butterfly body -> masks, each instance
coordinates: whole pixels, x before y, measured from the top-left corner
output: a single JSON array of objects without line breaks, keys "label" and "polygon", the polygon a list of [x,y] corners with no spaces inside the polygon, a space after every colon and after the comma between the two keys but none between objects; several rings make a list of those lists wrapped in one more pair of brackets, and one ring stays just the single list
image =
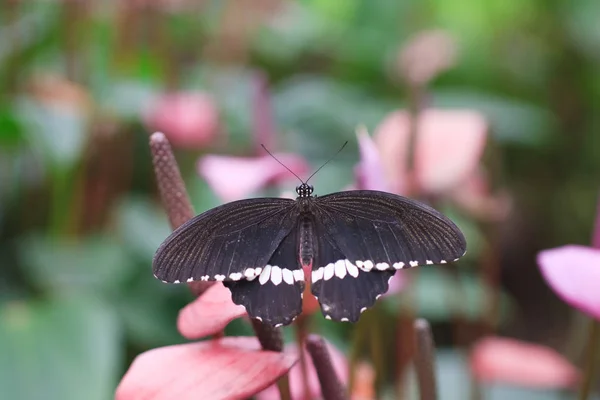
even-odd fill
[{"label": "butterfly body", "polygon": [[289,324],[301,312],[303,291],[308,280],[311,284],[311,291],[318,299],[325,317],[332,320],[356,322],[362,312],[373,305],[377,298],[387,291],[389,280],[397,270],[422,265],[454,262],[465,253],[466,243],[463,234],[449,219],[428,206],[400,196],[378,191],[347,191],[313,198],[313,187],[304,183],[296,189],[298,196],[296,200],[277,198],[248,199],[225,204],[195,217],[173,232],[158,249],[153,264],[156,278],[171,283],[214,280],[221,281],[231,290],[233,302],[245,306],[250,316],[275,326]]}]

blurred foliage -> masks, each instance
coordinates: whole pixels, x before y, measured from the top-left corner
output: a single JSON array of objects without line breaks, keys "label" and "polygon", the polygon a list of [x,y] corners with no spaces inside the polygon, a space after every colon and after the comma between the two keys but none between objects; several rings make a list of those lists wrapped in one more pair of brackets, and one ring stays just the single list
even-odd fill
[{"label": "blurred foliage", "polygon": [[[373,130],[386,114],[408,104],[409,92],[394,73],[396,53],[412,35],[426,29],[444,29],[455,37],[460,49],[457,65],[437,78],[429,89],[428,104],[444,108],[468,108],[482,111],[490,120],[495,161],[494,185],[510,190],[514,203],[513,214],[499,226],[498,259],[502,266],[500,331],[561,348],[567,339],[564,309],[541,283],[533,258],[539,249],[568,242],[586,243],[591,229],[599,175],[600,35],[597,0],[563,2],[502,0],[449,2],[442,0],[325,0],[238,2],[180,1],[169,7],[158,2],[3,1],[0,10],[0,350],[0,386],[7,399],[107,399],[134,356],[149,348],[183,341],[174,326],[178,310],[192,298],[185,288],[163,285],[151,276],[151,256],[170,230],[157,198],[143,117],[150,103],[166,90],[202,90],[211,94],[219,106],[224,134],[208,149],[179,149],[177,153],[196,211],[203,211],[220,203],[196,171],[196,158],[207,151],[252,156],[252,78],[257,70],[268,75],[278,135],[276,149],[302,154],[316,167],[348,138],[352,145],[313,179],[319,194],[342,189],[351,184],[358,155],[352,134],[360,122]],[[459,270],[452,274],[436,268],[417,272],[414,287],[408,293],[385,300],[373,313],[382,318],[397,318],[408,304],[432,322],[439,344],[446,348],[438,356],[442,399],[466,399],[469,379],[461,347],[452,346],[451,327],[459,310],[474,339],[485,316],[486,282],[481,278],[480,257],[488,244],[482,235],[484,227],[450,206],[469,238],[470,254]],[[314,317],[314,327],[344,350],[350,349],[352,328]],[[496,387],[489,398],[549,399],[551,394]],[[239,320],[227,329],[231,334],[249,334],[247,325]]]}]

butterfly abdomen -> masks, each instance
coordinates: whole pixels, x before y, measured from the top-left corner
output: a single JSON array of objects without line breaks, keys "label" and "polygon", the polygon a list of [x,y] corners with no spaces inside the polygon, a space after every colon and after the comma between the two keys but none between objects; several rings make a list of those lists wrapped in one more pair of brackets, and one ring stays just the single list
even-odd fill
[{"label": "butterfly abdomen", "polygon": [[314,224],[311,217],[309,215],[305,215],[300,218],[299,225],[299,256],[300,262],[303,267],[311,268],[314,258],[315,251],[314,240]]}]

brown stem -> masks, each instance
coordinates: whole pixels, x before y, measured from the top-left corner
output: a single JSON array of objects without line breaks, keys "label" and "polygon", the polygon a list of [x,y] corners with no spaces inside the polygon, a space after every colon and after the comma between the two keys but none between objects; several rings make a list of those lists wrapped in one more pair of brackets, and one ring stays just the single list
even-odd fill
[{"label": "brown stem", "polygon": [[349,398],[346,391],[334,369],[332,361],[324,340],[319,336],[310,334],[306,341],[306,348],[312,359],[320,383],[322,396],[326,400],[344,400]]},{"label": "brown stem", "polygon": [[414,359],[419,388],[420,396],[420,400],[435,400],[437,397],[437,388],[435,372],[435,348],[430,326],[428,322],[424,319],[417,319],[414,324],[415,342],[415,355]]}]

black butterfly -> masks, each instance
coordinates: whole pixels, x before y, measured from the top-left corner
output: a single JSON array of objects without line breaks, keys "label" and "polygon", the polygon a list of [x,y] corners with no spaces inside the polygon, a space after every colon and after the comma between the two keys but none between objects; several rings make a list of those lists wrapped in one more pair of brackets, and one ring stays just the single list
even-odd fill
[{"label": "black butterfly", "polygon": [[[303,183],[296,188],[297,200],[281,198],[257,198],[232,202],[209,210],[195,217],[174,231],[158,249],[153,261],[155,277],[169,283],[200,281],[221,281],[231,290],[233,302],[244,306],[250,316],[273,326],[288,325],[302,311],[302,295],[306,280],[310,279],[312,293],[318,298],[323,314],[330,320],[356,322],[364,311],[388,290],[388,282],[397,270],[428,264],[442,264],[455,261],[466,252],[466,240],[454,223],[431,207],[409,199],[389,193],[365,190],[340,192],[313,198],[313,186]],[[303,267],[312,272],[310,277],[304,276]]]}]

